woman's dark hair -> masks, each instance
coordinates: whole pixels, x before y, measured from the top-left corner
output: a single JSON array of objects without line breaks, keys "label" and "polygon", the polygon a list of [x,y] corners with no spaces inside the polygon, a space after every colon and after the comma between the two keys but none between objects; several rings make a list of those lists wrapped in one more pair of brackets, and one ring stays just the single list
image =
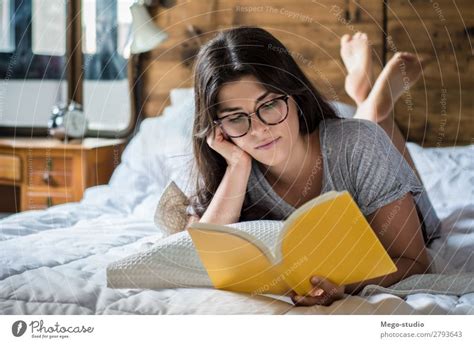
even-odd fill
[{"label": "woman's dark hair", "polygon": [[[284,45],[270,33],[261,28],[255,27],[238,27],[219,32],[215,37],[202,46],[197,56],[194,73],[195,116],[193,130],[193,148],[197,170],[196,179],[196,193],[190,200],[193,212],[201,217],[209,205],[224,175],[227,165],[225,159],[218,153],[208,146],[206,139],[208,135],[214,128],[213,120],[217,119],[217,96],[223,84],[251,75],[261,82],[263,87],[272,92],[279,94],[288,94],[293,97],[297,105],[300,126],[299,130],[301,134],[306,135],[314,131],[322,119],[338,117],[332,107],[328,104],[302,71]],[[247,203],[244,199],[244,208]]]}]

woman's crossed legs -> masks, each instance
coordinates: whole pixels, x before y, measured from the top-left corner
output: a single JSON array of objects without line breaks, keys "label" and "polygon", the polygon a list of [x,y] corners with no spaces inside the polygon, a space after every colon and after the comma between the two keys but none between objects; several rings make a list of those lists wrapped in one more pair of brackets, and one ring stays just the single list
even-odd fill
[{"label": "woman's crossed legs", "polygon": [[346,34],[341,39],[341,56],[348,73],[345,82],[345,89],[348,94],[357,104],[357,109],[354,118],[366,119],[379,124],[386,132],[395,146],[415,172],[420,180],[420,176],[411,157],[406,145],[406,141],[394,119],[392,110],[396,101],[420,78],[423,67],[432,60],[420,60],[413,54],[406,52],[398,52],[389,60],[376,80],[373,82],[371,49],[366,34],[358,32],[352,36]]}]

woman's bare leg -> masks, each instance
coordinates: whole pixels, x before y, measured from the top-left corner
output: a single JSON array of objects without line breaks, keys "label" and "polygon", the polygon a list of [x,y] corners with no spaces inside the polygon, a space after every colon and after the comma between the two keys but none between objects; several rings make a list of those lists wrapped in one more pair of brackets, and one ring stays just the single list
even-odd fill
[{"label": "woman's bare leg", "polygon": [[[349,74],[346,78],[346,91],[354,100],[358,106],[354,118],[366,119],[379,124],[391,139],[393,144],[402,155],[415,172],[421,181],[420,175],[406,146],[406,140],[395,121],[392,112],[395,103],[405,91],[419,79],[423,67],[428,61],[420,61],[415,55],[408,53],[396,53],[387,64],[375,82],[368,95],[364,100],[361,96],[362,92],[355,92],[355,90],[365,90],[370,85],[371,79],[370,80],[371,71],[364,71],[364,66],[372,66],[365,61],[371,58],[366,35],[356,35],[349,39],[343,36],[341,40],[341,55],[345,64],[348,69]],[[349,66],[353,63],[359,63],[359,67]],[[358,54],[359,58],[353,58],[352,54]],[[350,73],[356,69],[356,74]],[[351,46],[351,50],[346,46]]]},{"label": "woman's bare leg", "polygon": [[397,100],[401,97],[404,92],[408,92],[409,88],[420,78],[423,68],[430,61],[426,60],[419,60],[416,55],[406,52],[397,52],[387,63],[375,82],[373,87],[365,100],[359,104],[356,117],[370,120],[379,123],[392,116],[393,107]]}]

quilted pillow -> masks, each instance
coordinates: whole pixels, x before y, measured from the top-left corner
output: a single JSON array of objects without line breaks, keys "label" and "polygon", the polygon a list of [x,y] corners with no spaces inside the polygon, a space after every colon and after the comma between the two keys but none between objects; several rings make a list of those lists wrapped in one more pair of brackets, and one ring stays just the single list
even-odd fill
[{"label": "quilted pillow", "polygon": [[187,287],[213,287],[212,283],[204,267],[201,262],[188,231],[181,231],[181,232],[171,235],[162,239],[153,247],[143,252],[137,253],[110,264],[107,268],[107,286],[111,288],[136,288],[157,289]]}]

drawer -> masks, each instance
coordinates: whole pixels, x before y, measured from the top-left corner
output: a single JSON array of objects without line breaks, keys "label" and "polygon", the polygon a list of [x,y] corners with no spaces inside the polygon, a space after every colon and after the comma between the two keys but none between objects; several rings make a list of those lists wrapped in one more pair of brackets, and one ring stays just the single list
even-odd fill
[{"label": "drawer", "polygon": [[33,157],[30,162],[30,167],[28,170],[28,184],[31,186],[67,187],[72,185],[72,171],[73,159],[69,157],[53,157],[49,158],[45,157]]},{"label": "drawer", "polygon": [[12,181],[21,181],[21,161],[19,157],[14,155],[0,154],[0,179]]},{"label": "drawer", "polygon": [[26,198],[22,202],[23,206],[23,210],[32,210],[45,209],[51,206],[65,203],[74,201],[72,193],[70,194],[56,194],[31,192],[26,194]]}]

